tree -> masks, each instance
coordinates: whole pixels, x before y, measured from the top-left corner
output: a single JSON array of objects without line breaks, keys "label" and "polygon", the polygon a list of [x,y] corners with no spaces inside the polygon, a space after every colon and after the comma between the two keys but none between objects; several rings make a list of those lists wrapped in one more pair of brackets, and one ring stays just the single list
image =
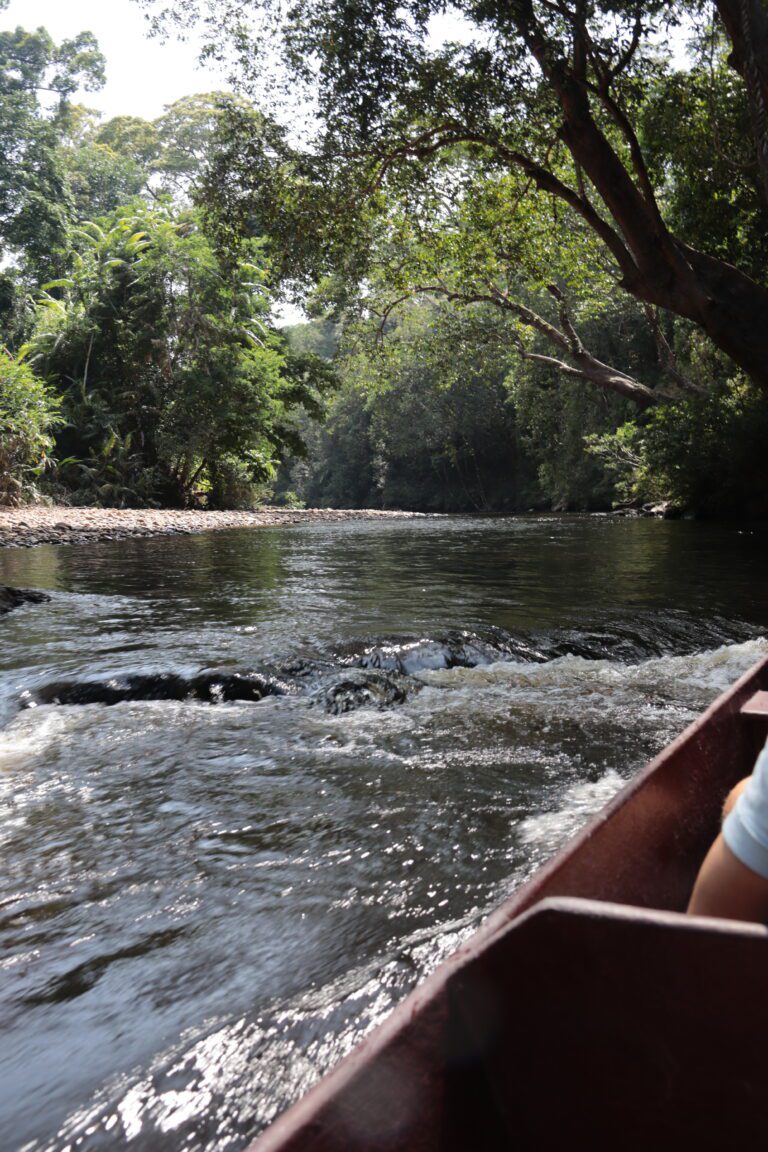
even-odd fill
[{"label": "tree", "polygon": [[[654,37],[658,28],[672,29],[693,6],[665,3],[569,3],[565,0],[462,0],[453,7],[463,20],[461,43],[434,42],[434,22],[446,11],[442,0],[333,0],[298,0],[287,13],[271,0],[253,0],[250,9],[260,17],[259,32],[250,42],[245,35],[241,0],[177,0],[168,15],[184,21],[200,11],[239,38],[244,66],[252,80],[278,42],[294,89],[300,82],[315,98],[322,129],[312,148],[301,157],[284,146],[276,153],[274,140],[253,145],[249,158],[270,157],[316,187],[334,177],[337,203],[324,214],[338,218],[383,188],[406,201],[411,188],[440,175],[440,157],[460,146],[485,165],[503,172],[521,172],[529,187],[559,200],[599,239],[623,290],[642,302],[691,321],[766,391],[768,387],[768,291],[763,281],[673,231],[641,139],[640,114],[654,84],[668,72]],[[765,14],[760,0],[719,0],[717,13],[732,46],[731,61],[742,76],[736,88],[753,124],[752,181],[759,184],[765,140]],[[243,195],[242,167],[224,199],[247,216],[254,208]],[[311,207],[321,202],[315,191],[304,199],[311,232]]]},{"label": "tree", "polygon": [[691,244],[731,264],[741,266],[754,280],[764,279],[768,260],[768,229],[766,225],[766,205],[753,161],[754,146],[750,136],[750,117],[741,82],[727,62],[727,46],[724,35],[717,27],[707,27],[700,38],[697,58],[689,70],[662,76],[648,94],[638,118],[648,167],[658,195],[665,205],[666,218],[674,232],[686,236]]},{"label": "tree", "polygon": [[99,223],[89,222],[78,231],[71,276],[49,283],[38,305],[38,322],[30,344],[30,363],[60,389],[67,426],[58,437],[59,454],[76,461],[65,476],[106,503],[145,501],[188,502],[197,488],[208,488],[210,503],[225,503],[234,498],[235,479],[241,476],[242,486],[271,476],[275,463],[286,449],[300,450],[292,412],[299,407],[318,409],[317,388],[325,374],[306,359],[291,358],[267,321],[269,305],[257,242],[250,245],[233,267],[219,263],[193,212],[176,213],[169,207],[152,209],[138,204]]},{"label": "tree", "polygon": [[199,180],[207,164],[216,130],[224,109],[233,100],[228,95],[214,92],[198,94],[184,97],[167,106],[163,114],[153,124],[157,140],[157,150],[151,168],[163,190],[183,198],[189,197],[191,191]]},{"label": "tree", "polygon": [[717,0],[717,11],[733,48],[727,61],[744,82],[748,99],[753,137],[764,198],[768,201],[768,14],[762,0]]},{"label": "tree", "polygon": [[669,378],[660,382],[661,369],[674,368],[672,354],[656,315],[634,305],[635,327],[648,327],[657,344],[656,355],[630,365],[631,343],[626,350],[613,347],[613,359],[607,362],[585,336],[586,327],[600,314],[613,323],[618,293],[601,256],[599,242],[551,198],[528,191],[516,173],[495,174],[476,170],[460,152],[444,159],[439,193],[412,194],[407,208],[389,204],[371,248],[371,261],[357,308],[375,318],[380,334],[386,330],[390,318],[409,298],[438,298],[463,307],[481,306],[503,312],[511,322],[501,329],[523,361],[544,365],[566,379],[585,382],[629,400],[640,409],[675,391],[700,391],[683,373],[666,372]]},{"label": "tree", "polygon": [[[325,424],[311,435],[308,459],[282,474],[278,493],[290,488],[302,499],[323,505],[449,511],[515,510],[543,502],[535,480],[536,464],[522,449],[516,412],[505,379],[518,360],[505,331],[512,323],[503,312],[486,313],[476,306],[457,311],[444,302],[408,301],[388,323],[388,339],[372,344],[363,325],[347,325],[336,364],[342,387],[331,402]],[[289,332],[293,344],[323,340],[323,326],[317,322]]]},{"label": "tree", "polygon": [[109,146],[87,140],[72,148],[64,150],[62,157],[70,204],[70,221],[75,224],[85,220],[106,216],[141,194],[146,186],[147,174],[140,164],[128,157],[115,152]]},{"label": "tree", "polygon": [[56,255],[65,246],[70,207],[66,176],[58,144],[67,127],[71,96],[80,86],[92,91],[104,81],[104,61],[93,37],[88,31],[57,46],[44,28],[31,33],[21,28],[0,32],[0,250],[5,261],[15,257],[35,273],[49,274]]},{"label": "tree", "polygon": [[67,210],[73,222],[105,216],[139,195],[148,201],[168,199],[187,207],[205,169],[224,102],[229,98],[215,92],[185,97],[168,106],[160,117],[151,122],[131,115],[116,116],[102,123],[97,115],[80,105],[69,106],[58,141]]},{"label": "tree", "polygon": [[122,115],[108,119],[105,123],[94,125],[94,142],[109,148],[116,154],[131,160],[146,171],[160,153],[161,148],[158,131],[155,123],[130,115]]}]

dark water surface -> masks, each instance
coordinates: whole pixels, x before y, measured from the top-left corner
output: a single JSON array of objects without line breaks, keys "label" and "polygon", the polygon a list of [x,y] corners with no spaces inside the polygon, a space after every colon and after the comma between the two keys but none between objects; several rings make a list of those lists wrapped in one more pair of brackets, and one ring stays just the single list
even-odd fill
[{"label": "dark water surface", "polygon": [[[237,1149],[352,1046],[503,897],[719,692],[768,649],[768,536],[689,523],[545,517],[486,521],[459,519],[315,526],[0,552],[0,583],[51,589],[54,601],[0,618],[0,1149]],[[18,707],[47,684],[171,672],[188,677],[210,670],[260,670],[285,682],[289,694],[214,706],[194,700],[132,700],[116,705]],[[397,682],[405,703],[346,711],[346,677],[369,675]]]}]

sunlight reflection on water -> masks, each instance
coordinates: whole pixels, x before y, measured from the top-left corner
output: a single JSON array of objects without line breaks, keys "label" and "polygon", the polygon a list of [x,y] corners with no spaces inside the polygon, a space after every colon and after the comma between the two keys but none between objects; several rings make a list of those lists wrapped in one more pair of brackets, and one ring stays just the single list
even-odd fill
[{"label": "sunlight reflection on water", "polygon": [[[125,1147],[234,1152],[378,1023],[414,984],[454,949],[490,908],[554,850],[645,761],[766,650],[763,542],[746,537],[739,561],[723,562],[722,537],[691,525],[605,523],[549,519],[516,522],[436,521],[418,526],[366,525],[116,544],[0,557],[0,579],[54,588],[54,601],[6,618],[0,681],[0,834],[6,866],[0,885],[2,958],[0,1114],[3,1130],[31,1151]],[[310,673],[294,696],[213,706],[195,701],[142,701],[16,712],[20,693],[66,677],[109,678],[125,673],[261,667],[299,657],[324,662],[322,676],[344,676],[362,636],[381,667],[396,654],[412,684],[400,706],[328,714]],[[473,667],[440,667],[449,630],[497,628],[518,643],[517,653]]]}]

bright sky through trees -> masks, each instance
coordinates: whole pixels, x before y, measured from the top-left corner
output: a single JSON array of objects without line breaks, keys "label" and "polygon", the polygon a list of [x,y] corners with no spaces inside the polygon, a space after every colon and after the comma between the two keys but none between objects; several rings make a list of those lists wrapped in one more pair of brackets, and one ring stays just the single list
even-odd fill
[{"label": "bright sky through trees", "polygon": [[8,9],[0,14],[0,26],[10,28],[19,25],[29,29],[44,25],[56,41],[72,37],[82,31],[93,31],[107,60],[107,84],[101,92],[82,94],[82,102],[108,115],[128,114],[149,118],[157,117],[166,105],[185,95],[228,87],[225,78],[212,67],[201,68],[197,63],[197,44],[194,39],[184,42],[173,40],[163,43],[146,36],[146,21],[140,9],[130,0],[11,0]]}]

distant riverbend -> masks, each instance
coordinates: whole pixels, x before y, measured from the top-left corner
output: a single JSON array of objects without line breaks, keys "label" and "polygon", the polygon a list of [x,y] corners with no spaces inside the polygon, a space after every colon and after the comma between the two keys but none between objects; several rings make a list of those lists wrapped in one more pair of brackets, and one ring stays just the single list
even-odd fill
[{"label": "distant riverbend", "polygon": [[[43,591],[50,600],[19,605],[0,618],[0,1146],[10,1151],[237,1152],[380,1020],[506,896],[727,686],[768,650],[768,534],[692,522],[549,515],[496,519],[319,514],[269,512],[276,523],[219,530],[0,550],[0,586]],[[10,516],[41,532],[26,508]]]}]

